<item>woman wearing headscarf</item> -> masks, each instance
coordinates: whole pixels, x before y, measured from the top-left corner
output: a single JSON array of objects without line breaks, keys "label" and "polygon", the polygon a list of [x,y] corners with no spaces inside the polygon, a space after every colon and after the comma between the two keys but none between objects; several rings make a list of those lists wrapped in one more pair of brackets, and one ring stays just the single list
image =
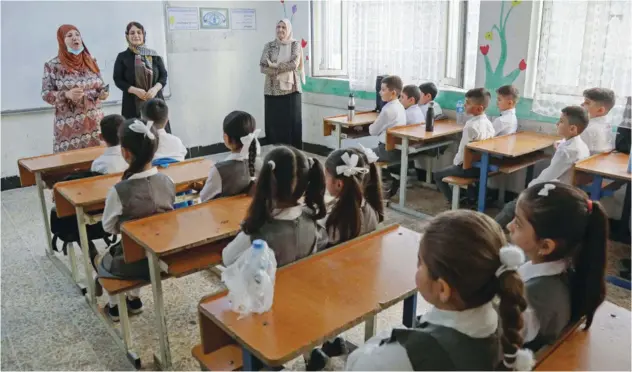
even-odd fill
[{"label": "woman wearing headscarf", "polygon": [[57,31],[58,55],[49,61],[45,63],[41,94],[44,101],[54,106],[55,110],[53,152],[60,152],[100,145],[99,134],[99,123],[104,115],[101,109],[101,101],[107,99],[108,91],[102,79],[98,65],[87,49],[77,28],[71,25],[61,25]]},{"label": "woman wearing headscarf", "polygon": [[261,72],[265,75],[264,91],[265,103],[265,130],[268,141],[273,144],[287,144],[302,150],[302,130],[301,99],[302,85],[305,79],[303,64],[303,57],[301,43],[293,38],[291,22],[287,19],[283,19],[276,24],[276,40],[266,43],[260,61]]},{"label": "woman wearing headscarf", "polygon": [[[167,72],[163,60],[155,50],[149,48],[145,45],[146,37],[146,32],[142,24],[135,22],[130,22],[127,26],[125,31],[128,47],[125,51],[118,54],[114,66],[113,79],[117,87],[123,91],[122,110],[121,115],[128,119],[141,117],[140,113],[143,103],[153,98],[164,99],[163,90],[167,83]],[[170,126],[168,122],[164,129],[171,134]]]}]

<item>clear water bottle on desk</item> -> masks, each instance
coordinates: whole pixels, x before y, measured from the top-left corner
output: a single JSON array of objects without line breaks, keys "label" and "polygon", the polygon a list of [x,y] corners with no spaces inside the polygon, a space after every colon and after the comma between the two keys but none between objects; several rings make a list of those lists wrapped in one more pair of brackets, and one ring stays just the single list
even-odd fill
[{"label": "clear water bottle on desk", "polygon": [[463,100],[458,100],[456,106],[456,120],[457,124],[462,125],[464,125],[466,121],[465,110],[464,104]]},{"label": "clear water bottle on desk", "polygon": [[434,122],[435,118],[434,109],[434,102],[430,102],[427,111],[425,121],[425,126],[426,132],[433,132],[434,130]]},{"label": "clear water bottle on desk", "polygon": [[355,101],[354,94],[350,92],[348,104],[348,109],[347,120],[348,122],[352,122],[355,116]]}]

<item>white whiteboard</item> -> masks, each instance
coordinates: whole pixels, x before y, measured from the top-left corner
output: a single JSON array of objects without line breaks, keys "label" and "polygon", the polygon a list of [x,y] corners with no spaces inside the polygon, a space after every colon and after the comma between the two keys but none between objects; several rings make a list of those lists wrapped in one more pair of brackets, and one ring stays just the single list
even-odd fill
[{"label": "white whiteboard", "polygon": [[[56,33],[59,26],[63,24],[74,24],[80,31],[85,44],[92,55],[96,58],[105,83],[110,85],[110,95],[107,102],[113,102],[122,100],[122,92],[115,86],[112,78],[114,62],[118,54],[126,49],[125,28],[130,21],[139,21],[147,31],[147,46],[154,48],[167,64],[164,1],[1,1],[1,84],[2,94],[1,111],[5,112],[31,110],[52,107],[41,99],[41,84],[45,62],[57,55],[58,47]],[[168,84],[164,92],[165,96],[171,95]]]}]

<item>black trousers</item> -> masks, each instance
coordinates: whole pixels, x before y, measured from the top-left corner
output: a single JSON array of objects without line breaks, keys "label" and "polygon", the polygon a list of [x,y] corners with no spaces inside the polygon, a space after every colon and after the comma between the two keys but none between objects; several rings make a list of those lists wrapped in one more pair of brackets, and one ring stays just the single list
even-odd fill
[{"label": "black trousers", "polygon": [[301,150],[303,149],[302,132],[302,117],[301,94],[296,92],[290,94],[279,96],[275,96],[265,95],[265,128],[267,143],[277,145],[289,145]]}]

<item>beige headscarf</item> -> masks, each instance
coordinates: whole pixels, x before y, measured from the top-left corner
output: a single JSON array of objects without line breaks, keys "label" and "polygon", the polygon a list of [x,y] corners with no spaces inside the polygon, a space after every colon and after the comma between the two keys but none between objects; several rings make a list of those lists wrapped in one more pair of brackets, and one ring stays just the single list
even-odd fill
[{"label": "beige headscarf", "polygon": [[[291,60],[292,42],[296,41],[293,37],[292,25],[289,19],[284,19],[278,22],[282,22],[285,24],[287,32],[286,37],[282,40],[277,37],[276,40],[279,44],[280,48],[277,62],[288,62]],[[295,82],[294,77],[294,71],[288,71],[277,75],[277,79],[279,80],[281,90],[291,90]],[[302,83],[305,83],[305,75],[303,61],[304,57],[302,47],[300,49],[300,55],[298,69],[299,75]]]}]

